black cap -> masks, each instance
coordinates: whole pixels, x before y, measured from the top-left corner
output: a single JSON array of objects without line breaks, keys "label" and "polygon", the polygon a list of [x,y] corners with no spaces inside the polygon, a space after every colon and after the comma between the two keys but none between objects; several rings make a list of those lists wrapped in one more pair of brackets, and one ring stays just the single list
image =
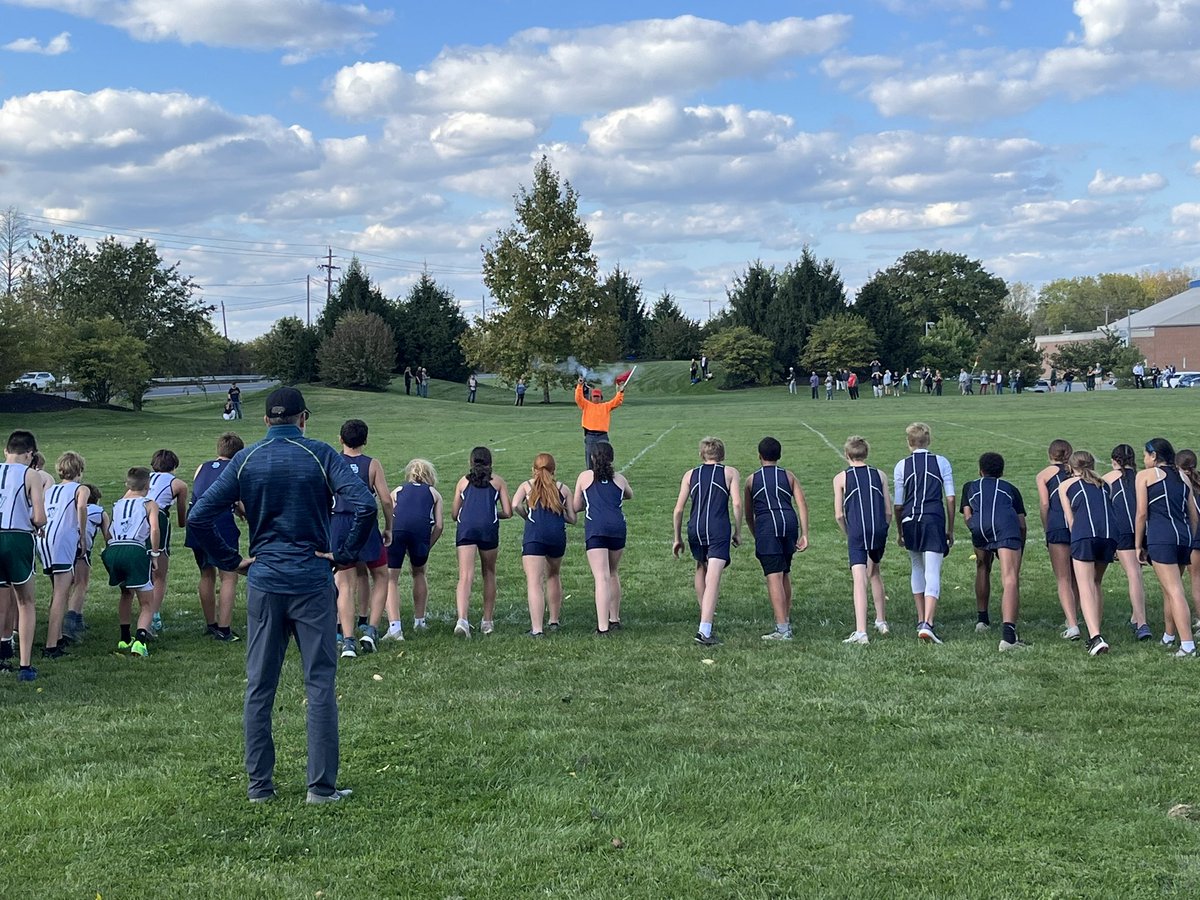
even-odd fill
[{"label": "black cap", "polygon": [[281,387],[271,392],[266,401],[266,416],[271,419],[278,419],[290,417],[303,413],[308,413],[303,396],[299,390],[289,387]]}]

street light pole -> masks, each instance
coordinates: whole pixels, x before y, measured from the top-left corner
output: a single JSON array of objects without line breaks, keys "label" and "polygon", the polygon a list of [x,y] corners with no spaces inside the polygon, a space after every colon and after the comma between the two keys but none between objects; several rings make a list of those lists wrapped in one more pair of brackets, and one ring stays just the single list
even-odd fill
[{"label": "street light pole", "polygon": [[936,322],[927,321],[923,324],[925,324],[925,331],[924,333],[927,338],[930,328],[935,326]]}]

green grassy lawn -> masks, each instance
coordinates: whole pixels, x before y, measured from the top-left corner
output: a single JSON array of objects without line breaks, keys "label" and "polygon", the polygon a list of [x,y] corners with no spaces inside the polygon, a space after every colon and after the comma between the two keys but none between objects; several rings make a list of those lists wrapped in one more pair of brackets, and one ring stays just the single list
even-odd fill
[{"label": "green grassy lawn", "polygon": [[[303,691],[293,653],[286,666],[275,713],[280,801],[259,807],[246,803],[240,744],[244,644],[222,645],[203,637],[190,553],[176,553],[163,633],[146,661],[116,655],[116,593],[96,578],[88,605],[88,639],[63,660],[40,662],[35,684],[0,677],[0,785],[4,786],[0,897],[418,897],[1196,896],[1200,888],[1200,819],[1167,815],[1176,804],[1200,804],[1200,738],[1193,723],[1198,669],[1130,636],[1124,578],[1118,566],[1106,578],[1108,657],[1095,658],[1058,638],[1061,617],[1036,517],[1035,477],[1050,439],[1062,436],[1106,461],[1111,446],[1164,434],[1178,447],[1200,445],[1196,391],[969,397],[810,400],[778,388],[731,393],[688,383],[686,363],[640,366],[611,434],[634,491],[623,571],[625,632],[603,642],[593,639],[592,584],[576,528],[565,564],[565,630],[540,642],[529,641],[518,519],[502,526],[496,635],[454,640],[452,530],[430,559],[432,631],[340,666],[342,782],[356,793],[338,808],[304,806]],[[963,485],[983,450],[1001,451],[1033,514],[1022,580],[1024,653],[998,655],[999,629],[976,635],[969,542],[964,528],[944,571],[939,648],[916,642],[906,559],[893,544],[883,562],[893,634],[860,648],[840,644],[854,627],[845,550],[833,520],[830,485],[846,435],[859,432],[872,443],[872,462],[888,471],[905,452],[904,425],[924,419]],[[809,495],[813,545],[793,563],[795,642],[762,643],[772,619],[751,542],[735,553],[716,619],[724,647],[698,648],[691,562],[670,557],[671,512],[682,472],[696,463],[696,442],[710,432],[726,440],[729,463],[750,474],[759,437],[774,434]],[[402,385],[377,396],[309,387],[310,435],[334,442],[343,419],[362,416],[372,426],[369,447],[393,483],[413,455],[433,459],[448,494],[476,443],[493,447],[496,471],[516,487],[539,450],[555,454],[563,480],[573,482],[583,458],[578,412],[563,392],[547,407],[532,388],[521,410],[506,390],[481,383],[478,404],[467,405],[465,386],[435,383],[428,400],[404,396]],[[126,469],[171,446],[188,478],[225,428],[217,399],[150,402],[144,412],[0,417],[0,432],[31,427],[49,458],[75,448],[111,502]],[[261,436],[260,397],[245,397],[247,443]],[[1147,586],[1151,625],[1161,627],[1161,594],[1151,575]],[[49,592],[39,583],[42,617]]]}]

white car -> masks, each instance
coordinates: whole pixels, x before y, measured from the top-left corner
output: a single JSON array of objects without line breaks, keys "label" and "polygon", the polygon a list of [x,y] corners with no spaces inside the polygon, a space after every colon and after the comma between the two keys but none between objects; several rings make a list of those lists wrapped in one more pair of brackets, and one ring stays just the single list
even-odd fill
[{"label": "white car", "polygon": [[[1194,371],[1180,371],[1171,376],[1163,375],[1163,385],[1169,388],[1175,388],[1183,386],[1192,386],[1195,382],[1196,376],[1200,374]],[[1182,384],[1184,379],[1188,379],[1187,384]]]},{"label": "white car", "polygon": [[12,387],[16,389],[25,389],[37,391],[52,389],[55,385],[55,379],[52,373],[43,371],[32,371],[24,373],[12,383]]},{"label": "white car", "polygon": [[1031,386],[1025,388],[1025,390],[1033,393],[1046,393],[1050,392],[1050,386],[1049,382],[1043,379],[1040,379]]}]

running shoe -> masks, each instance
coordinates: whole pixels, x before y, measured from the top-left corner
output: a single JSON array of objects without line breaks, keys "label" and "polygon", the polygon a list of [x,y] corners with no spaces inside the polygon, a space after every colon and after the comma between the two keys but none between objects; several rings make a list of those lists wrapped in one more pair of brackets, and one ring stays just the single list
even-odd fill
[{"label": "running shoe", "polygon": [[1098,634],[1087,642],[1087,651],[1090,656],[1096,656],[1100,654],[1108,652],[1109,646],[1102,636]]},{"label": "running shoe", "polygon": [[240,636],[234,631],[230,629],[226,632],[218,629],[216,634],[213,635],[214,641],[231,643],[240,641]]},{"label": "running shoe", "polygon": [[869,644],[869,638],[866,632],[855,631],[842,641],[842,643],[847,644],[865,645]]},{"label": "running shoe", "polygon": [[471,635],[470,624],[462,620],[461,622],[457,623],[453,633],[457,636],[462,636],[469,639]]},{"label": "running shoe", "polygon": [[889,625],[886,621],[876,620],[874,626],[876,633],[882,636],[888,635],[890,631]]},{"label": "running shoe", "polygon": [[1002,639],[999,643],[999,652],[1007,652],[1026,649],[1031,646],[1018,638],[1015,642],[1009,642]]},{"label": "running shoe", "polygon": [[547,630],[551,632],[558,632],[561,626],[559,622],[550,622],[547,626]]},{"label": "running shoe", "polygon": [[53,647],[44,647],[41,654],[43,659],[57,659],[65,657],[67,655],[61,643]]},{"label": "running shoe", "polygon": [[525,632],[525,636],[532,638],[544,638],[546,634],[542,631],[533,631],[532,629]]},{"label": "running shoe", "polygon": [[1196,657],[1196,650],[1185,650],[1181,648],[1175,652],[1174,657],[1177,658],[1192,658]]},{"label": "running shoe", "polygon": [[376,643],[374,633],[375,629],[369,626],[362,631],[358,640],[364,653],[372,653],[376,651]]},{"label": "running shoe", "polygon": [[120,640],[117,645],[117,652],[130,652],[132,645],[132,641]]},{"label": "running shoe", "polygon": [[1149,640],[1153,638],[1152,632],[1148,624],[1144,623],[1136,627],[1135,636],[1139,642]]},{"label": "running shoe", "polygon": [[922,641],[934,644],[941,644],[943,643],[936,635],[931,624],[922,622],[918,630],[917,636]]},{"label": "running shoe", "polygon": [[19,669],[18,680],[25,682],[36,680],[39,671],[33,667]]},{"label": "running shoe", "polygon": [[782,632],[777,629],[763,635],[761,639],[765,641],[791,641],[793,638],[793,634],[790,628]]},{"label": "running shoe", "polygon": [[694,639],[694,642],[702,646],[720,646],[722,643],[714,633],[707,636],[699,632],[697,632]]},{"label": "running shoe", "polygon": [[990,629],[990,624],[983,622],[977,622],[975,626],[975,631],[978,633],[987,633]]},{"label": "running shoe", "polygon": [[1071,626],[1063,630],[1060,635],[1061,638],[1068,641],[1077,641],[1081,639],[1081,633],[1078,626]]},{"label": "running shoe", "polygon": [[428,623],[424,621],[419,622],[414,622],[413,629],[415,631],[423,632],[428,630]]},{"label": "running shoe", "polygon": [[331,794],[320,794],[310,790],[307,792],[306,803],[315,805],[320,804],[334,803],[346,800],[353,792],[351,789],[337,789]]},{"label": "running shoe", "polygon": [[398,624],[393,626],[389,626],[388,630],[380,640],[393,641],[404,641],[404,635],[402,626]]},{"label": "running shoe", "polygon": [[619,631],[623,629],[623,626],[620,620],[609,620],[609,630],[615,631]]},{"label": "running shoe", "polygon": [[481,620],[480,631],[482,634],[487,635],[494,633],[495,629],[494,621],[488,620]]},{"label": "running shoe", "polygon": [[354,638],[344,638],[342,642],[340,654],[341,658],[357,658],[357,653],[356,642]]},{"label": "running shoe", "polygon": [[146,658],[149,654],[147,645],[143,642],[135,639],[130,646],[129,650],[131,654]]},{"label": "running shoe", "polygon": [[205,626],[205,632],[208,637],[218,638],[220,631],[219,627],[214,624],[209,624]]}]

